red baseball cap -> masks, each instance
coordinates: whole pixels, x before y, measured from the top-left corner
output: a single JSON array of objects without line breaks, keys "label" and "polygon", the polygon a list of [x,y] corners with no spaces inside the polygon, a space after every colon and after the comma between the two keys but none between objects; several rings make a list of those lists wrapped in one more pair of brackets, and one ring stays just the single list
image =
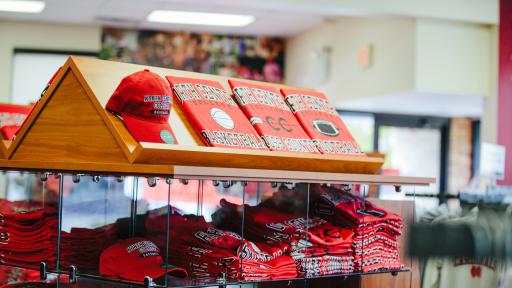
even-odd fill
[{"label": "red baseball cap", "polygon": [[106,109],[122,117],[123,121],[133,137],[140,142],[151,142],[172,144],[176,144],[176,139],[169,123],[170,112],[172,105],[172,91],[168,83],[158,75],[146,69],[126,76],[118,86],[106,105]]},{"label": "red baseball cap", "polygon": [[103,251],[100,257],[100,275],[102,276],[132,281],[143,282],[145,277],[148,276],[154,279],[158,279],[166,274],[179,277],[187,277],[187,273],[185,269],[174,267],[170,268],[169,265],[166,266],[160,254],[159,248],[152,242],[143,238],[132,238],[119,241]]}]

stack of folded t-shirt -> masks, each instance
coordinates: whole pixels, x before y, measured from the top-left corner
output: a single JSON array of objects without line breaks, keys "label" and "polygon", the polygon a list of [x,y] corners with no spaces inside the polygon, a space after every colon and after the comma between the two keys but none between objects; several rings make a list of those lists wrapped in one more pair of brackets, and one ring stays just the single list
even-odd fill
[{"label": "stack of folded t-shirt", "polygon": [[402,268],[403,266],[400,262],[398,250],[398,238],[401,234],[402,225],[402,221],[401,217],[395,214],[384,210],[376,206],[370,202],[349,193],[330,187],[326,187],[319,185],[314,185],[314,214],[333,223],[351,229],[354,233],[353,244],[354,254],[355,270],[363,272],[368,272],[386,270],[397,270]]},{"label": "stack of folded t-shirt", "polygon": [[20,266],[37,267],[41,261],[46,261],[49,263],[55,263],[56,257],[56,245],[50,240],[58,234],[50,227],[57,227],[57,210],[53,207],[43,207],[42,203],[30,202],[12,202],[1,199],[0,204],[0,262],[2,263]]},{"label": "stack of folded t-shirt", "polygon": [[73,265],[83,270],[94,270],[98,269],[99,261],[101,253],[103,250],[113,244],[117,240],[118,230],[116,224],[110,224],[93,229],[85,228],[71,228],[71,232],[61,232],[61,260],[60,265],[66,267]]},{"label": "stack of folded t-shirt", "polygon": [[[41,261],[47,262],[50,268],[55,268],[57,258],[58,240],[58,212],[55,207],[36,202],[21,201],[17,202],[11,202],[7,200],[0,200],[0,263],[33,268],[38,267]],[[81,269],[98,269],[99,257],[102,250],[114,242],[117,235],[117,229],[112,224],[95,229],[79,228],[72,228],[70,232],[61,231],[61,244],[60,265],[65,268],[73,264]]]},{"label": "stack of folded t-shirt", "polygon": [[[217,229],[212,224],[205,221],[203,217],[188,215],[184,216],[172,215],[170,219],[171,232],[169,236],[169,263],[185,269],[191,275],[197,277],[208,277],[250,281],[255,280],[275,280],[292,278],[296,277],[296,267],[292,258],[284,253],[281,247],[273,247],[260,243],[245,241],[237,233]],[[146,225],[148,236],[162,251],[166,251],[166,232],[162,226],[156,225],[150,220]]]},{"label": "stack of folded t-shirt", "polygon": [[[306,217],[292,213],[283,212],[279,207],[273,207],[264,202],[257,206],[244,205],[243,209],[244,219],[244,237],[249,240],[265,243],[273,247],[285,247],[293,258],[297,265],[298,275],[305,277],[351,273],[353,269],[352,242],[353,232],[347,229],[332,224],[318,217]],[[221,209],[212,216],[220,228],[235,229],[242,226],[242,207],[221,199]]]}]

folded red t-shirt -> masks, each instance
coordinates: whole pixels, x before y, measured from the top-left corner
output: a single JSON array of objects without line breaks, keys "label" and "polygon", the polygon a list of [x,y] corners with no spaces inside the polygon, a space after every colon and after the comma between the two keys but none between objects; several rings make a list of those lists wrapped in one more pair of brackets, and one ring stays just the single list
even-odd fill
[{"label": "folded red t-shirt", "polygon": [[[340,224],[357,226],[364,225],[373,225],[386,222],[390,224],[388,228],[400,230],[402,221],[401,217],[393,213],[380,208],[368,201],[346,192],[330,187],[326,187],[319,185],[314,185],[313,188],[316,200],[314,206],[316,215],[328,218],[330,220],[333,218],[347,220]],[[367,232],[372,231],[371,227],[368,227]]]},{"label": "folded red t-shirt", "polygon": [[[245,205],[243,210],[244,212],[244,236],[248,239],[275,245],[279,243],[291,244],[296,249],[303,249],[299,243],[306,240],[312,243],[327,246],[341,245],[351,243],[354,232],[332,224],[318,217],[312,217],[308,218],[302,215],[296,215],[283,212],[263,206],[253,206]],[[222,227],[240,227],[242,216],[238,206],[223,199],[221,201],[221,210],[225,211],[217,214],[223,214],[223,219],[219,219],[219,224]]]},{"label": "folded red t-shirt", "polygon": [[314,141],[321,152],[325,154],[336,154],[360,156],[364,156],[364,154],[341,119],[339,115],[326,96],[320,92],[310,90],[287,88],[282,88],[281,91],[292,111],[306,132]]},{"label": "folded red t-shirt", "polygon": [[245,114],[251,123],[270,149],[276,151],[302,152],[309,153],[319,153],[314,143],[311,139],[305,132],[276,88],[266,85],[260,85],[238,80],[228,80],[229,83],[234,93],[236,99]]},{"label": "folded red t-shirt", "polygon": [[12,222],[29,225],[34,222],[42,219],[47,216],[56,215],[58,211],[53,207],[43,206],[43,204],[38,202],[32,202],[22,201],[12,202],[4,199],[0,199],[0,219],[4,222],[12,221]]},{"label": "folded red t-shirt", "polygon": [[266,146],[236,103],[232,98],[217,81],[213,81],[190,78],[167,76],[166,78],[171,84],[176,101],[180,106],[200,136],[207,145],[217,147],[240,148],[262,150],[269,150]]}]

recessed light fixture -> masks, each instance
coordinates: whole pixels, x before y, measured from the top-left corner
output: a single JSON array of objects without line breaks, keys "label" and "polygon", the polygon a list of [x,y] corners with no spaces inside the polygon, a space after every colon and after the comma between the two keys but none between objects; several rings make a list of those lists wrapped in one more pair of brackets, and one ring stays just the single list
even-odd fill
[{"label": "recessed light fixture", "polygon": [[35,1],[15,0],[0,0],[0,11],[10,12],[29,13],[39,13],[43,11],[45,6],[45,2],[41,1]]},{"label": "recessed light fixture", "polygon": [[243,27],[248,25],[255,20],[255,16],[245,15],[215,13],[195,12],[164,10],[155,10],[148,15],[147,20],[151,22],[171,23],[180,24],[202,25],[217,26]]}]

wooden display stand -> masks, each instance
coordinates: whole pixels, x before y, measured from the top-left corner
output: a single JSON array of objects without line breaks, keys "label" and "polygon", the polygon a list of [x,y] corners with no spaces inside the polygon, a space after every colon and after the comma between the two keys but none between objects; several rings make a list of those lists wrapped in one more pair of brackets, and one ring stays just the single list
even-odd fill
[{"label": "wooden display stand", "polygon": [[[178,105],[173,105],[170,122],[177,139],[178,145],[148,143],[137,143],[124,126],[123,122],[104,109],[107,101],[124,76],[146,68],[162,76],[173,75],[217,80],[229,91],[227,82],[228,78],[181,71],[82,58],[70,57],[15,140],[4,151],[5,158],[17,161],[49,161],[57,168],[68,169],[72,167],[62,167],[58,163],[75,163],[77,170],[106,170],[92,164],[99,163],[107,163],[118,166],[122,172],[136,172],[148,174],[174,174],[173,166],[191,166],[220,167],[327,172],[375,174],[382,164],[381,159],[361,157],[312,155],[298,153],[259,151],[206,147],[185,118]],[[126,164],[145,164],[131,171]]]},{"label": "wooden display stand", "polygon": [[[84,58],[70,57],[13,141],[3,141],[0,145],[0,167],[4,170],[50,171],[114,175],[119,174],[214,180],[279,181],[314,183],[350,183],[401,185],[428,185],[436,181],[432,178],[406,177],[376,175],[383,163],[383,158],[303,154],[289,152],[259,151],[206,147],[189,123],[178,105],[173,105],[169,121],[176,137],[178,145],[136,142],[121,120],[104,109],[105,105],[123,77],[143,69],[148,69],[162,76],[185,76],[219,81],[226,90],[230,91],[226,77]],[[417,276],[418,271],[416,266],[412,274]],[[272,84],[279,88],[285,86]]]},{"label": "wooden display stand", "polygon": [[4,159],[7,158],[8,152],[9,147],[12,141],[8,140],[0,140],[0,159]]},{"label": "wooden display stand", "polygon": [[[70,57],[32,113],[14,141],[4,141],[0,148],[5,160],[0,160],[0,166],[6,168],[76,171],[104,173],[122,173],[152,175],[181,175],[189,177],[237,177],[256,179],[285,179],[306,180],[314,182],[324,182],[328,179],[344,182],[348,181],[346,174],[364,174],[367,182],[371,183],[407,181],[403,184],[421,184],[415,179],[384,179],[378,175],[368,178],[368,174],[376,174],[383,163],[382,159],[370,157],[320,155],[286,152],[245,150],[224,148],[206,147],[188,122],[178,105],[174,105],[171,111],[170,122],[175,133],[178,145],[136,142],[119,118],[105,110],[106,103],[123,77],[137,71],[148,69],[162,76],[171,75],[193,77],[218,81],[230,92],[226,77],[208,75],[190,72],[77,57]],[[209,166],[223,169],[208,169]],[[284,85],[272,84],[279,88]],[[348,178],[360,178],[354,175]]]}]

